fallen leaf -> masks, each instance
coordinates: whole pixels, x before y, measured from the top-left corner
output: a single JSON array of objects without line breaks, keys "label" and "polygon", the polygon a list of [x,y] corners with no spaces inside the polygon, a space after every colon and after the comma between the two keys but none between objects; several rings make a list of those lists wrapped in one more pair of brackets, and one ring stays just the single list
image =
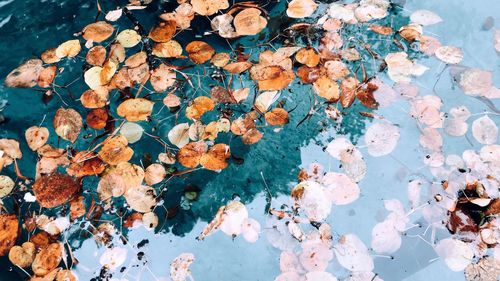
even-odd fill
[{"label": "fallen leaf", "polygon": [[138,212],[144,213],[151,212],[156,205],[156,194],[155,189],[147,186],[137,185],[138,186],[130,187],[125,193],[125,198],[128,205],[134,210]]},{"label": "fallen leaf", "polygon": [[153,109],[154,103],[146,99],[142,98],[133,98],[125,101],[120,104],[117,109],[117,114],[121,117],[125,117],[126,120],[130,122],[134,122],[147,120],[151,114]]},{"label": "fallen leaf", "polygon": [[38,150],[41,147],[48,141],[49,135],[49,131],[46,127],[42,127],[32,126],[26,130],[25,135],[26,140],[30,149],[34,151]]},{"label": "fallen leaf", "polygon": [[274,126],[282,126],[288,123],[289,121],[288,112],[282,108],[275,108],[270,111],[265,113],[265,119],[268,124]]},{"label": "fallen leaf", "polygon": [[40,72],[43,70],[42,64],[44,63],[38,59],[32,59],[25,62],[21,65],[15,69],[10,72],[5,79],[5,83],[7,87],[23,88],[27,88],[34,87],[37,83]]},{"label": "fallen leaf", "polygon": [[153,41],[162,43],[167,42],[173,37],[176,31],[176,25],[177,25],[175,20],[169,20],[167,21],[163,21],[154,27],[153,27],[149,33],[149,39],[150,37]]},{"label": "fallen leaf", "polygon": [[202,157],[208,149],[207,145],[203,142],[191,142],[184,146],[180,149],[177,155],[177,159],[181,165],[187,168],[196,168],[200,163]]},{"label": "fallen leaf", "polygon": [[47,175],[43,176],[36,180],[32,187],[32,189],[37,200],[41,207],[48,208],[52,208],[60,206],[66,203],[75,197],[79,193],[80,189],[80,185],[74,178],[70,176],[65,174],[55,173],[56,174]]},{"label": "fallen leaf", "polygon": [[117,165],[122,162],[126,162],[130,160],[135,152],[128,146],[128,141],[123,135],[119,135],[105,141],[105,142],[98,154],[100,159],[110,165]]},{"label": "fallen leaf", "polygon": [[15,214],[0,214],[0,257],[6,255],[15,244],[17,239],[20,232],[19,227],[19,222]]},{"label": "fallen leaf", "polygon": [[187,44],[185,48],[188,55],[191,60],[192,61],[197,64],[202,64],[210,60],[215,53],[215,50],[210,45],[205,42],[201,41],[193,41],[188,44]]},{"label": "fallen leaf", "polygon": [[234,18],[233,25],[234,23],[236,33],[241,36],[248,35],[255,35],[262,31],[267,25],[267,20],[261,16],[261,10],[254,8],[247,8],[239,12]]},{"label": "fallen leaf", "polygon": [[184,146],[189,143],[189,136],[188,132],[189,128],[189,124],[187,123],[182,123],[175,126],[169,131],[167,136],[170,142],[180,148]]},{"label": "fallen leaf", "polygon": [[36,253],[36,249],[34,244],[31,242],[25,242],[20,246],[13,246],[10,250],[9,255],[9,259],[13,264],[22,268],[26,268],[30,266],[33,262],[35,258]]},{"label": "fallen leaf", "polygon": [[83,121],[81,116],[76,110],[69,108],[67,109],[61,108],[57,110],[53,120],[53,126],[57,135],[63,139],[74,143],[77,139],[83,125]]},{"label": "fallen leaf", "polygon": [[72,58],[76,56],[80,52],[81,48],[80,42],[77,38],[73,40],[69,40],[61,44],[57,47],[55,51],[55,55],[60,59],[67,57]]},{"label": "fallen leaf", "polygon": [[228,145],[222,143],[218,143],[211,147],[206,153],[201,156],[200,161],[201,166],[208,170],[216,171],[224,169],[228,166],[227,159],[230,158],[230,149]]},{"label": "fallen leaf", "polygon": [[83,35],[82,35],[85,40],[90,40],[94,42],[101,42],[107,39],[112,35],[114,31],[114,27],[110,24],[104,21],[97,21],[86,26],[83,30]]},{"label": "fallen leaf", "polygon": [[43,248],[40,252],[37,253],[35,258],[32,264],[32,269],[34,273],[38,276],[44,276],[48,274],[53,270],[57,268],[62,259],[63,251],[63,246],[57,242],[50,244],[47,248]]},{"label": "fallen leaf", "polygon": [[293,0],[288,3],[288,6],[286,12],[289,18],[303,18],[311,16],[316,10],[318,6],[313,0]]},{"label": "fallen leaf", "polygon": [[191,0],[192,10],[196,13],[202,16],[209,16],[214,14],[220,10],[229,8],[229,4],[227,0]]}]

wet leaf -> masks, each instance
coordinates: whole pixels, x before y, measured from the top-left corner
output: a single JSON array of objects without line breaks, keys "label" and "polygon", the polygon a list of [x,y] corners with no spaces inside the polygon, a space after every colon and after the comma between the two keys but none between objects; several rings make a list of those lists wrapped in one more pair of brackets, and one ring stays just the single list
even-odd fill
[{"label": "wet leaf", "polygon": [[38,202],[42,207],[47,208],[52,208],[60,206],[66,203],[75,197],[79,193],[80,189],[80,184],[72,177],[68,175],[64,174],[55,173],[50,175],[43,176],[36,180],[32,187],[33,192],[36,197]]},{"label": "wet leaf", "polygon": [[102,108],[92,109],[87,115],[86,120],[87,125],[92,128],[97,130],[105,128],[108,120],[109,118],[108,112],[106,109]]},{"label": "wet leaf", "polygon": [[37,83],[40,72],[43,70],[42,61],[38,59],[32,59],[25,62],[21,65],[9,73],[5,79],[5,83],[7,87],[23,88],[27,88],[34,87]]},{"label": "wet leaf", "polygon": [[120,135],[107,140],[102,147],[98,154],[101,159],[108,164],[112,165],[116,165],[122,162],[126,162],[131,159],[134,152],[131,148],[127,146],[128,142],[124,136]]},{"label": "wet leaf", "polygon": [[38,150],[41,147],[48,141],[49,136],[49,132],[47,128],[43,127],[40,127],[34,126],[29,128],[28,128],[25,133],[25,137],[27,142],[30,149],[34,151]]},{"label": "wet leaf", "polygon": [[55,51],[55,55],[60,59],[65,58],[65,57],[72,58],[76,56],[80,52],[81,48],[80,42],[77,38],[73,40],[69,40],[61,44],[57,47]]},{"label": "wet leaf", "polygon": [[32,264],[32,269],[34,273],[38,276],[44,276],[48,274],[53,270],[57,268],[62,259],[63,251],[63,246],[59,243],[51,243],[48,247],[43,249],[37,253],[35,258]]},{"label": "wet leaf", "polygon": [[267,24],[267,20],[261,16],[261,10],[254,8],[247,8],[239,12],[234,18],[233,24],[234,24],[236,32],[239,36],[246,35],[256,35],[265,28]]},{"label": "wet leaf", "polygon": [[286,11],[287,15],[291,18],[302,18],[311,16],[316,10],[318,6],[313,0],[293,0],[288,3],[287,11],[286,9]]},{"label": "wet leaf", "polygon": [[53,65],[54,66],[49,66],[41,70],[38,77],[37,84],[42,88],[49,88],[51,87],[57,72],[57,66]]},{"label": "wet leaf", "polygon": [[156,92],[162,92],[166,90],[170,87],[173,86],[176,81],[176,74],[171,68],[164,64],[160,64],[157,68],[152,71],[150,79],[150,82]]},{"label": "wet leaf", "polygon": [[61,108],[57,110],[53,120],[53,126],[57,135],[63,139],[74,143],[77,139],[83,125],[83,121],[81,116],[76,110],[69,108],[67,109]]},{"label": "wet leaf", "polygon": [[101,42],[107,39],[112,35],[114,31],[114,27],[110,24],[104,21],[99,21],[90,24],[86,26],[83,30],[83,35],[82,35],[85,40],[90,40],[94,42]]},{"label": "wet leaf", "polygon": [[368,148],[369,154],[375,157],[386,155],[392,152],[395,148],[399,140],[400,136],[399,129],[395,125],[388,123],[376,123],[369,126],[365,134],[365,142]]},{"label": "wet leaf", "polygon": [[117,35],[116,40],[122,46],[125,48],[130,48],[135,46],[141,41],[141,37],[135,30],[129,29],[127,29],[122,31]]},{"label": "wet leaf", "polygon": [[153,27],[149,33],[149,39],[150,37],[153,41],[162,43],[167,42],[173,37],[176,31],[176,22],[173,20],[169,20],[167,21],[163,21],[154,27]]},{"label": "wet leaf", "polygon": [[155,189],[147,186],[137,185],[139,186],[130,187],[125,193],[125,198],[128,205],[134,210],[138,212],[145,213],[150,212],[156,205],[156,194]]},{"label": "wet leaf", "polygon": [[19,223],[17,218],[15,214],[0,214],[0,256],[5,256],[15,244],[19,234]]},{"label": "wet leaf", "polygon": [[199,120],[203,114],[214,109],[215,105],[214,101],[207,97],[203,96],[198,96],[200,97],[195,98],[191,104],[191,105],[186,108],[186,116],[188,119],[192,119]]},{"label": "wet leaf", "polygon": [[145,182],[149,185],[153,185],[159,183],[165,178],[167,173],[166,172],[165,168],[160,164],[152,164],[146,168],[145,173]]},{"label": "wet leaf", "polygon": [[193,41],[186,45],[186,52],[188,53],[189,57],[194,63],[198,64],[202,64],[210,60],[215,53],[215,49],[205,42],[201,41]]},{"label": "wet leaf", "polygon": [[225,144],[219,143],[211,147],[206,153],[202,155],[200,159],[200,163],[205,169],[210,170],[216,171],[224,169],[228,166],[227,159],[229,159],[231,154],[230,155],[230,150],[229,146]]},{"label": "wet leaf", "polygon": [[189,168],[196,168],[200,164],[201,158],[208,148],[204,142],[191,142],[184,146],[180,149],[177,155],[177,159],[182,166]]},{"label": "wet leaf", "polygon": [[13,264],[22,268],[26,268],[30,266],[33,262],[35,258],[36,253],[36,249],[34,244],[30,242],[24,242],[21,246],[17,246],[17,245],[11,248],[9,254],[9,259]]},{"label": "wet leaf", "polygon": [[268,124],[274,126],[282,126],[288,123],[289,121],[288,112],[282,108],[275,108],[270,111],[266,113],[265,114],[265,119]]},{"label": "wet leaf", "polygon": [[189,271],[189,266],[194,262],[195,258],[193,254],[189,253],[183,253],[174,259],[170,265],[170,277],[171,277],[173,281],[185,281],[191,279],[192,279],[190,269]]},{"label": "wet leaf", "polygon": [[189,143],[189,136],[188,132],[189,128],[189,124],[187,123],[182,123],[173,127],[168,133],[168,138],[170,142],[180,148],[184,146]]},{"label": "wet leaf", "polygon": [[151,114],[153,109],[154,103],[146,99],[142,98],[132,98],[134,99],[129,99],[120,104],[117,109],[117,114],[122,117],[124,117],[130,122],[134,122],[147,120],[147,119]]}]

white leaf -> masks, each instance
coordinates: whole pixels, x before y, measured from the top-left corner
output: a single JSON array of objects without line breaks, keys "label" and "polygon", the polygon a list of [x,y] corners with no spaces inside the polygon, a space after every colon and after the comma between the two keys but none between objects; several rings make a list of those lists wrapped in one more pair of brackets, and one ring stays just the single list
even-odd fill
[{"label": "white leaf", "polygon": [[261,112],[266,112],[274,101],[276,101],[279,96],[277,91],[267,91],[257,95],[259,96],[255,99],[255,103],[254,106]]},{"label": "white leaf", "polygon": [[497,141],[498,133],[498,129],[494,121],[487,116],[483,116],[475,120],[472,124],[472,132],[474,137],[479,143],[484,144],[493,144]]},{"label": "white leaf", "polygon": [[428,10],[418,10],[414,12],[413,12],[410,17],[411,22],[419,24],[424,26],[428,25],[432,25],[443,21],[441,17],[433,12]]},{"label": "white leaf", "polygon": [[360,197],[360,190],[357,184],[351,178],[344,174],[340,173],[329,172],[324,175],[322,184],[325,186],[325,191],[328,197],[333,204],[340,205],[345,205],[351,203]]},{"label": "white leaf", "polygon": [[189,143],[189,127],[190,127],[188,123],[182,123],[173,127],[168,133],[168,138],[170,142],[180,148],[184,146]]},{"label": "white leaf", "polygon": [[183,253],[174,259],[170,265],[170,277],[171,277],[173,281],[178,281],[193,280],[191,276],[191,273],[189,269],[189,266],[194,262],[195,258],[193,254],[191,253]]},{"label": "white leaf", "polygon": [[105,17],[106,20],[108,21],[112,21],[112,22],[117,20],[121,17],[123,12],[122,9],[118,9],[116,10],[112,10],[107,13]]},{"label": "white leaf", "polygon": [[373,258],[368,254],[368,250],[361,240],[357,236],[353,234],[346,234],[341,237],[338,242],[334,247],[334,251],[338,261],[340,265],[347,269],[351,271],[372,271],[374,267]]},{"label": "white leaf", "polygon": [[451,270],[456,271],[461,271],[465,269],[471,262],[474,254],[470,246],[466,243],[462,241],[451,238],[445,238],[447,239],[440,240],[435,247],[435,250],[440,257],[444,260],[446,264]]},{"label": "white leaf", "polygon": [[376,224],[372,231],[372,237],[371,246],[375,252],[379,253],[383,253],[390,254],[396,252],[400,248],[401,244],[401,237],[399,232],[393,226],[391,221],[387,220],[386,221]]},{"label": "white leaf", "polygon": [[120,134],[124,136],[127,140],[129,144],[135,143],[136,142],[140,140],[144,131],[144,130],[141,125],[131,122],[127,122],[121,127],[120,132]]},{"label": "white leaf", "polygon": [[457,64],[461,62],[463,58],[463,53],[461,49],[456,47],[450,46],[441,46],[436,50],[435,55],[438,59],[448,64]]},{"label": "white leaf", "polygon": [[309,219],[313,221],[322,221],[327,218],[331,211],[331,203],[326,194],[323,187],[319,183],[312,181],[303,181],[297,185],[292,193],[296,190],[302,189],[302,192],[298,192],[302,196],[299,198],[294,198],[297,204],[302,208]]},{"label": "white leaf", "polygon": [[400,137],[399,129],[395,125],[387,123],[375,123],[370,126],[367,130],[365,136],[365,140],[368,150],[369,154],[375,157],[386,155],[392,152],[396,146]]},{"label": "white leaf", "polygon": [[100,264],[112,270],[116,269],[117,268],[122,265],[125,261],[127,256],[127,250],[123,248],[119,247],[115,247],[110,249],[109,248],[102,254],[99,260]]},{"label": "white leaf", "polygon": [[248,218],[248,212],[245,205],[238,201],[230,201],[226,206],[224,212],[224,216],[220,228],[221,231],[228,235],[239,235],[242,231],[243,224]]}]

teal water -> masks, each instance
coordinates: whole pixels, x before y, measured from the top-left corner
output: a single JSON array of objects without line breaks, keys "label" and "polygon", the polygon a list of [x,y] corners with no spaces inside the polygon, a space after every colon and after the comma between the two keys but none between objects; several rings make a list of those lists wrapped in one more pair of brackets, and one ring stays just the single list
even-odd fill
[{"label": "teal water", "polygon": [[[289,204],[289,194],[300,168],[317,161],[329,169],[337,170],[337,164],[322,150],[335,135],[345,134],[362,147],[363,142],[360,137],[371,120],[355,114],[360,108],[350,108],[341,127],[336,128],[317,115],[297,127],[309,109],[309,97],[302,86],[294,86],[291,93],[282,94],[288,109],[298,107],[291,116],[290,124],[277,133],[268,128],[264,130],[264,139],[256,145],[245,146],[235,141],[231,148],[234,155],[245,160],[240,165],[232,164],[220,174],[202,170],[169,182],[165,203],[167,209],[178,209],[177,215],[161,224],[155,233],[141,228],[129,231],[127,235],[129,252],[126,271],[114,273],[114,277],[132,280],[168,280],[169,264],[180,253],[191,252],[197,257],[191,268],[195,280],[262,281],[272,280],[279,275],[279,250],[272,247],[263,234],[256,244],[249,244],[240,237],[233,239],[219,232],[202,241],[195,239],[220,206],[238,196],[247,206],[251,217],[257,219],[265,229],[269,217],[265,212],[267,201],[264,178],[273,197],[272,204],[277,209],[282,204]],[[394,198],[407,202],[406,187],[408,181],[420,174],[432,178],[422,162],[422,150],[417,142],[420,132],[413,119],[408,116],[408,103],[401,100],[389,107],[380,109],[375,112],[401,127],[401,139],[392,156],[376,158],[365,155],[368,168],[367,176],[360,183],[361,197],[351,205],[335,206],[328,220],[335,234],[355,233],[369,246],[372,228],[380,219],[383,208],[382,200]],[[25,60],[67,39],[95,17],[95,1],[14,1],[0,1],[0,77],[4,77],[15,67]],[[499,58],[492,47],[492,32],[481,29],[485,19],[491,15],[500,24],[500,2],[493,0],[470,1],[464,0],[421,0],[403,3],[395,16],[403,25],[411,12],[418,9],[429,9],[440,15],[445,22],[424,28],[445,44],[461,47],[466,55],[463,64],[493,71],[495,85],[500,86]],[[383,257],[375,258],[375,271],[385,280],[464,280],[462,272],[450,272],[430,246],[414,235],[423,233],[425,228],[410,230],[403,240],[402,248],[389,259]],[[63,104],[57,97],[44,105],[40,94],[32,90],[8,89],[0,84],[0,112],[5,120],[0,126],[0,137],[23,139],[25,129],[36,124],[50,126],[54,111]],[[429,71],[415,80],[422,94],[435,92],[444,102],[443,112],[456,105],[467,104],[472,113],[479,113],[489,108],[485,103],[464,94],[454,87],[447,71],[434,87],[444,65],[435,59],[421,57],[419,62],[429,67]],[[73,244],[79,263],[74,269],[81,280],[89,280],[100,273],[99,257],[105,249],[98,247],[92,238],[85,237],[85,233],[76,229],[70,234],[75,238]],[[155,155],[163,149],[152,140],[144,139],[131,147],[137,152],[132,162],[136,163],[147,154]],[[444,150],[448,153],[460,153],[465,149],[480,149],[479,144],[460,138],[451,138],[445,142]],[[0,280],[19,280],[23,274],[11,269],[3,257],[0,264]],[[24,175],[34,175],[35,154],[26,152],[20,164]],[[201,191],[197,201],[186,202],[183,188],[187,185],[196,185]],[[268,37],[280,29],[280,2],[270,8],[276,24],[270,26]],[[165,1],[152,6],[141,16],[148,24],[155,21],[145,13],[157,13],[170,5]],[[333,261],[327,270],[340,278],[349,274]],[[172,124],[153,124],[145,124],[150,131],[155,126],[164,136]],[[198,33],[203,33],[202,27],[178,39],[188,43]],[[221,49],[227,49],[226,43],[210,36],[207,40]],[[82,66],[68,64],[66,72]],[[107,9],[120,4],[100,3]],[[438,237],[447,237],[448,233],[444,230],[437,233]],[[76,86],[71,91],[79,94],[84,89]],[[252,46],[255,41],[233,42]],[[62,84],[76,77],[63,76]],[[136,256],[140,251],[146,254],[140,261]],[[149,240],[144,247],[136,246],[145,239]],[[89,141],[76,144],[81,148],[86,147]],[[62,100],[72,105],[66,93]],[[97,183],[95,179],[85,183],[91,186]],[[50,142],[57,145],[57,139],[52,136]],[[422,218],[414,217],[414,222],[421,222]]]}]

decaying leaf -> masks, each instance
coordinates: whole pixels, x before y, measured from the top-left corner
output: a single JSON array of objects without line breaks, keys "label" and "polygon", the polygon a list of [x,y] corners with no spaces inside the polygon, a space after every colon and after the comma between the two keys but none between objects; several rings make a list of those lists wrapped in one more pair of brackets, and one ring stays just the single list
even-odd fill
[{"label": "decaying leaf", "polygon": [[57,110],[53,120],[53,126],[57,135],[63,139],[74,143],[77,139],[83,125],[83,121],[81,116],[76,110],[69,108],[67,109],[61,108]]},{"label": "decaying leaf", "polygon": [[125,193],[125,198],[128,205],[134,210],[138,212],[145,213],[150,212],[156,205],[156,194],[155,189],[147,186],[138,185],[128,189]]},{"label": "decaying leaf", "polygon": [[19,234],[19,223],[17,218],[15,214],[0,214],[0,257],[6,255],[15,244]]},{"label": "decaying leaf", "polygon": [[37,83],[39,75],[43,68],[42,66],[43,62],[38,59],[32,59],[27,61],[9,73],[5,79],[5,83],[7,87],[23,88],[27,88],[34,87]]},{"label": "decaying leaf", "polygon": [[30,149],[34,151],[38,150],[41,147],[48,141],[49,133],[48,129],[44,127],[40,127],[35,126],[28,128],[25,133],[25,137],[27,142]]},{"label": "decaying leaf", "polygon": [[174,259],[170,265],[170,277],[171,277],[173,281],[184,281],[189,280],[187,279],[191,277],[191,271],[190,273],[189,267],[194,261],[195,259],[193,254],[189,253],[183,253]]},{"label": "decaying leaf", "polygon": [[266,113],[265,114],[265,119],[267,123],[273,126],[281,126],[287,124],[289,121],[288,112],[282,108],[275,108],[270,111]]},{"label": "decaying leaf", "polygon": [[195,98],[191,104],[191,105],[186,108],[186,117],[190,119],[192,119],[199,120],[203,114],[214,109],[215,105],[214,101],[207,97],[203,96],[198,96],[200,97]]},{"label": "decaying leaf", "polygon": [[289,17],[294,18],[303,18],[311,16],[316,10],[318,6],[313,0],[293,0],[288,3],[288,6],[286,12]]},{"label": "decaying leaf", "polygon": [[214,14],[220,10],[229,8],[229,4],[227,0],[193,0],[191,1],[192,9],[193,11],[198,14],[204,16],[209,16]]},{"label": "decaying leaf", "polygon": [[197,167],[200,163],[201,159],[203,155],[207,151],[208,147],[204,142],[191,142],[184,146],[180,149],[177,155],[177,159],[182,166],[189,168],[193,168]]},{"label": "decaying leaf", "polygon": [[62,259],[63,253],[63,247],[61,243],[51,243],[48,247],[43,249],[37,253],[35,258],[32,264],[32,269],[34,273],[38,276],[44,276],[48,274],[53,270],[57,268]]},{"label": "decaying leaf", "polygon": [[167,42],[172,38],[175,33],[176,29],[176,25],[177,25],[175,20],[169,20],[167,21],[163,21],[161,22],[156,26],[152,28],[149,34],[149,39],[150,37],[153,41],[162,43]]},{"label": "decaying leaf", "polygon": [[15,246],[10,249],[9,255],[9,259],[13,264],[18,266],[22,268],[26,268],[30,266],[34,260],[35,259],[36,251],[35,245],[31,242],[25,242],[20,246]]},{"label": "decaying leaf", "polygon": [[234,24],[237,35],[255,35],[261,31],[265,28],[267,24],[267,20],[261,16],[261,10],[254,8],[248,8],[239,12],[234,18],[233,24]]},{"label": "decaying leaf", "polygon": [[230,150],[229,146],[225,144],[219,143],[211,147],[200,159],[200,163],[205,169],[210,170],[216,171],[221,170],[226,168],[228,164],[226,161],[230,156]]},{"label": "decaying leaf", "polygon": [[36,180],[32,187],[32,189],[40,206],[47,208],[52,208],[60,206],[66,203],[72,199],[77,195],[80,190],[80,185],[74,178],[70,176],[65,174],[55,173],[55,174],[43,176]]}]

